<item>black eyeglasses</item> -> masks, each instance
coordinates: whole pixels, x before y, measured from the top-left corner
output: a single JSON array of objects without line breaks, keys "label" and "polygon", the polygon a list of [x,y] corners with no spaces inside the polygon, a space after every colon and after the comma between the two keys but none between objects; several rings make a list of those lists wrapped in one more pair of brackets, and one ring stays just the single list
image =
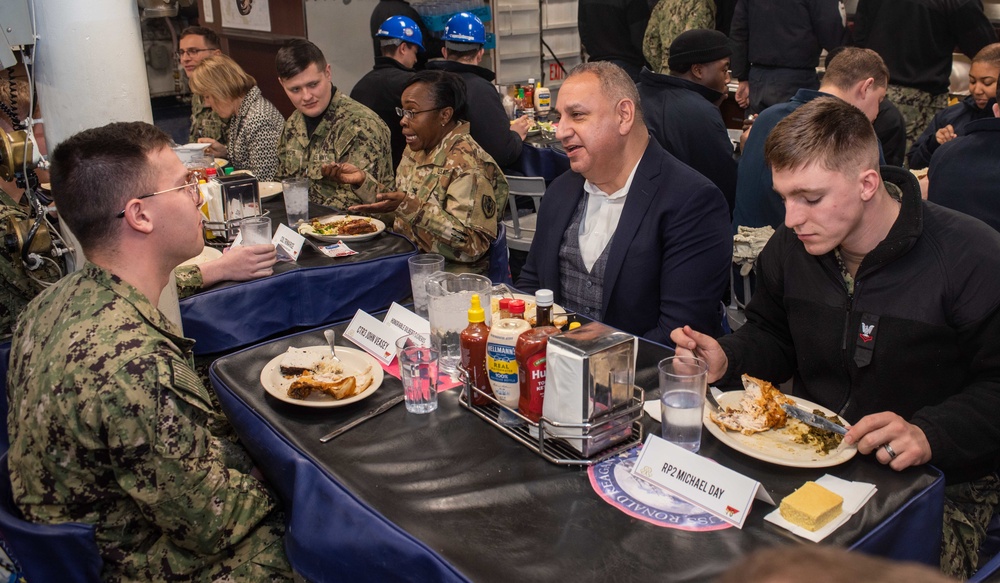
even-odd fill
[{"label": "black eyeglasses", "polygon": [[193,56],[191,57],[197,56],[198,53],[208,51],[213,51],[217,49],[209,48],[203,49],[195,48],[189,49],[181,49],[177,50],[175,54],[178,58],[182,58],[186,55]]},{"label": "black eyeglasses", "polygon": [[402,118],[404,117],[410,121],[416,115],[421,113],[440,110],[445,108],[441,107],[435,108],[418,111],[409,110],[405,110],[399,107],[396,107],[395,110],[398,116]]},{"label": "black eyeglasses", "polygon": [[[199,182],[195,181],[196,182],[190,182],[183,185],[155,192],[141,195],[134,198],[136,200],[140,200],[150,198],[157,195],[178,190],[185,189],[187,190],[187,194],[195,201],[197,206],[201,205],[203,201],[202,200],[201,192],[197,187]],[[119,218],[124,218],[127,209],[122,209],[116,216]]]}]

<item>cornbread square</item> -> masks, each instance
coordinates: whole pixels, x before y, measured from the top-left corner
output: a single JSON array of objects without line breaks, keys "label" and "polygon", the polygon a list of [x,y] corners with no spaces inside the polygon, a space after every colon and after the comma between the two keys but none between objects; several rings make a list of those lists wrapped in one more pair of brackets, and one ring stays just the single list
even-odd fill
[{"label": "cornbread square", "polygon": [[811,531],[816,531],[841,514],[842,510],[843,498],[837,494],[812,481],[808,481],[804,485],[782,500],[779,508],[781,516],[791,523]]}]

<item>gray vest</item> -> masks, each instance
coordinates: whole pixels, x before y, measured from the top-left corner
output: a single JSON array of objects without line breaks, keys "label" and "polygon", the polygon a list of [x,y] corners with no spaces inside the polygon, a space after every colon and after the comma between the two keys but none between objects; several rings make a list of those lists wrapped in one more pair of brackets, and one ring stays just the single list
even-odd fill
[{"label": "gray vest", "polygon": [[578,204],[571,221],[563,235],[559,251],[559,260],[561,295],[560,302],[564,308],[598,321],[602,320],[603,286],[604,275],[613,236],[593,266],[592,270],[588,271],[583,261],[579,244],[580,226],[584,216],[588,197],[585,193]]}]

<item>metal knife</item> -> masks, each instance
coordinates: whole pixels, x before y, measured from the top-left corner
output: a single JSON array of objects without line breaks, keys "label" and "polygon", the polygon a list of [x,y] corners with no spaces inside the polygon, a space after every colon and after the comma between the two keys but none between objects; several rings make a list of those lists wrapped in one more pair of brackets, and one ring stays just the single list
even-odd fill
[{"label": "metal knife", "polygon": [[842,435],[846,434],[848,429],[821,416],[801,408],[785,403],[782,407],[788,415],[810,426]]},{"label": "metal knife", "polygon": [[387,411],[404,400],[404,395],[399,395],[369,411],[357,419],[331,432],[320,439],[321,443],[325,443],[368,420],[381,414]]}]

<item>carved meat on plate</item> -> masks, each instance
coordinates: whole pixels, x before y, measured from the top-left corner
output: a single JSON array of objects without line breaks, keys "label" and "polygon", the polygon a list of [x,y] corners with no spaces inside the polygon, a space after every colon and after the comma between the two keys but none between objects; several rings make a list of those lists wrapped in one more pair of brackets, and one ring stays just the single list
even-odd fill
[{"label": "carved meat on plate", "polygon": [[786,414],[782,407],[784,403],[794,404],[794,402],[782,393],[770,383],[744,374],[742,380],[745,390],[744,394],[737,408],[728,407],[723,411],[709,413],[711,420],[725,430],[738,431],[746,435],[762,432],[774,428],[784,427],[787,419]]},{"label": "carved meat on plate", "polygon": [[344,365],[333,360],[331,355],[322,355],[303,349],[291,347],[283,356],[280,362],[281,375],[292,381],[288,389],[288,396],[295,399],[305,399],[315,392],[323,393],[337,400],[344,399],[359,394],[369,387],[373,381],[370,363],[364,371],[345,370]]}]

